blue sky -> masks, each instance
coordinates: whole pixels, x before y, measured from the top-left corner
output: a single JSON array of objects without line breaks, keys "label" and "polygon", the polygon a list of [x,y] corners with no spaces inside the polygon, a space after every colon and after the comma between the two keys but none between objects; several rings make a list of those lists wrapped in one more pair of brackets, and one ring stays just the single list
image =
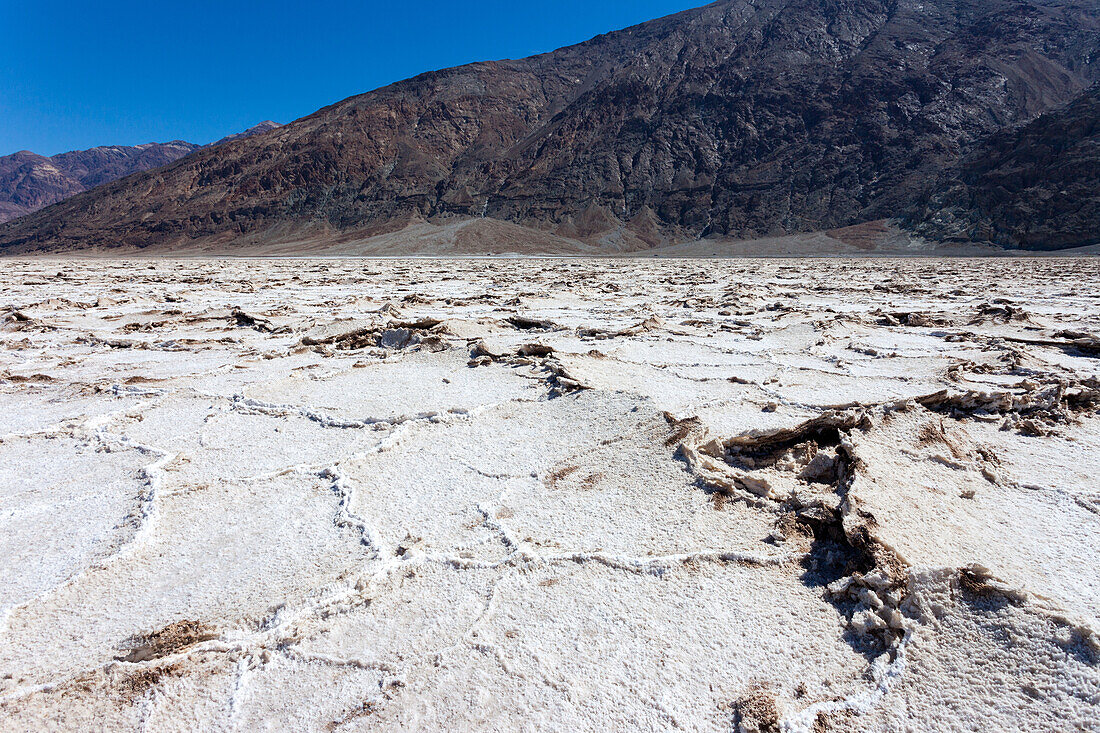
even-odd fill
[{"label": "blue sky", "polygon": [[194,0],[188,3],[121,0],[0,0],[0,155],[26,148],[45,155],[106,144],[130,144],[181,139],[204,144],[268,118],[285,123],[341,99],[426,71],[479,60],[522,57],[584,40],[597,34],[704,4],[707,0],[603,0],[365,1],[319,0],[309,3]]}]

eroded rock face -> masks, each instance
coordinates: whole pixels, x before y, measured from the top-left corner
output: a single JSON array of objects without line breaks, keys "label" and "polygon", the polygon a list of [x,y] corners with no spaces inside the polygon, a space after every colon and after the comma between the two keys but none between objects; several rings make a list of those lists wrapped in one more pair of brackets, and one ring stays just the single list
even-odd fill
[{"label": "eroded rock face", "polygon": [[1044,115],[1024,127],[995,134],[951,170],[934,192],[924,198],[909,214],[909,222],[918,234],[941,241],[987,241],[1015,248],[1048,250],[1100,244],[1100,85],[1092,87],[1065,107]]},{"label": "eroded rock face", "polygon": [[667,240],[716,235],[740,238],[841,227],[898,215],[939,172],[988,136],[1071,100],[1100,76],[1095,63],[1100,22],[1095,4],[1084,0],[951,2],[798,0],[722,1],[529,59],[475,64],[428,74],[340,102],[273,133],[202,152],[166,169],[121,182],[0,231],[0,246],[9,251],[97,246],[150,246],[199,240],[214,244],[294,238],[356,236],[398,229],[413,218],[485,217],[515,222],[618,249],[646,248]]}]

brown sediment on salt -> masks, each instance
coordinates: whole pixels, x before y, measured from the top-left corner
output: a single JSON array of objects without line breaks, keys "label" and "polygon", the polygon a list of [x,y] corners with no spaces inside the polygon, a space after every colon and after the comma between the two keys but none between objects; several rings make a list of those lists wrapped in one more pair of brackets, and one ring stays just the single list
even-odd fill
[{"label": "brown sediment on salt", "polygon": [[[77,700],[83,697],[91,697],[112,708],[124,709],[139,703],[141,699],[169,680],[183,677],[189,673],[188,665],[180,662],[142,664],[140,667],[123,664],[109,664],[102,668],[82,673],[56,684],[52,689],[39,691],[39,695],[58,694],[62,699]],[[16,709],[15,701],[0,700],[0,712]]]},{"label": "brown sediment on salt", "polygon": [[754,685],[740,698],[733,704],[734,712],[733,724],[737,733],[780,733],[780,718],[779,709],[774,692],[761,685]]},{"label": "brown sediment on salt", "polygon": [[415,346],[432,351],[444,350],[446,346],[441,334],[441,320],[432,318],[423,318],[415,320],[407,321],[392,320],[385,323],[373,322],[366,325],[357,325],[351,328],[342,328],[337,323],[302,337],[300,342],[303,346],[326,347],[343,351],[350,351],[371,348],[402,349]]},{"label": "brown sediment on salt", "polygon": [[546,479],[546,483],[549,488],[556,488],[558,483],[564,479],[580,470],[580,467],[575,465],[566,465],[549,473]]},{"label": "brown sediment on salt", "polygon": [[230,317],[234,325],[241,327],[247,327],[262,333],[278,334],[291,332],[289,326],[275,326],[269,319],[259,316],[247,313],[239,309],[234,309],[231,313]]},{"label": "brown sediment on salt", "polygon": [[664,325],[658,317],[650,317],[634,325],[621,329],[611,329],[599,327],[580,327],[575,330],[578,336],[601,340],[633,336],[661,329]]},{"label": "brown sediment on salt", "polygon": [[521,315],[513,315],[506,318],[506,321],[518,330],[532,330],[551,331],[560,330],[563,328],[552,321],[544,319],[540,319]]},{"label": "brown sediment on salt", "polygon": [[9,382],[22,384],[27,383],[36,383],[41,384],[54,382],[55,378],[47,374],[38,373],[27,375],[15,374],[11,374],[7,372],[0,372],[0,380],[10,381]]},{"label": "brown sediment on salt", "polygon": [[159,630],[145,634],[137,635],[128,640],[124,646],[124,653],[117,657],[119,661],[135,663],[159,659],[185,650],[197,644],[218,638],[219,632],[214,628],[201,622],[190,620],[182,620],[172,623]]}]

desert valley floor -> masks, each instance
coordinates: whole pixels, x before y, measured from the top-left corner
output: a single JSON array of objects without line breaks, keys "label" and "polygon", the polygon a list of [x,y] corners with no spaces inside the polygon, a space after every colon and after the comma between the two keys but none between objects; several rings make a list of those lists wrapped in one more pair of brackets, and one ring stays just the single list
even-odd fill
[{"label": "desert valley floor", "polygon": [[1100,720],[1100,260],[175,260],[40,259],[3,261],[0,294],[0,730],[790,730],[1098,730]]}]

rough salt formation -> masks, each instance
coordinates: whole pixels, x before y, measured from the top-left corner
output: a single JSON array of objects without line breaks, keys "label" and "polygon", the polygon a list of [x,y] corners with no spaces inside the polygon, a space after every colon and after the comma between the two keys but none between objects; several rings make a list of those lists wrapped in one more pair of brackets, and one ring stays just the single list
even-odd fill
[{"label": "rough salt formation", "polygon": [[1100,718],[1100,381],[1100,263],[1089,260],[752,261],[300,260],[269,261],[6,260],[0,284],[0,730],[255,730],[818,730],[1095,729]]}]

